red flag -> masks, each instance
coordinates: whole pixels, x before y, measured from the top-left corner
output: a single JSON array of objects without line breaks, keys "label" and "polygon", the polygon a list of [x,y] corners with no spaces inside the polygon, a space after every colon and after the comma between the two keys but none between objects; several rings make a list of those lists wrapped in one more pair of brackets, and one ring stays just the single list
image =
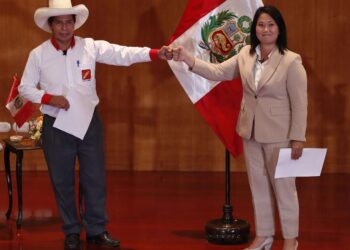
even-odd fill
[{"label": "red flag", "polygon": [[[250,41],[250,27],[254,13],[258,7],[262,5],[261,0],[247,0],[243,1],[233,0],[213,0],[209,1],[199,0],[189,0],[184,13],[176,30],[170,40],[171,45],[181,45],[197,57],[209,62],[216,63],[224,61],[236,54],[245,45]],[[188,71],[187,64],[172,61],[168,61],[171,68],[187,94],[197,109],[209,125],[234,157],[238,157],[243,152],[242,141],[240,137],[236,134],[235,129],[240,109],[240,104],[242,97],[242,85],[240,79],[235,79],[231,81],[215,82],[207,80]]]},{"label": "red flag", "polygon": [[18,91],[18,87],[20,83],[16,75],[14,76],[13,77],[13,83],[6,103],[6,107],[10,112],[14,119],[18,127],[21,127],[32,115],[35,111],[35,107],[31,102],[20,96]]}]

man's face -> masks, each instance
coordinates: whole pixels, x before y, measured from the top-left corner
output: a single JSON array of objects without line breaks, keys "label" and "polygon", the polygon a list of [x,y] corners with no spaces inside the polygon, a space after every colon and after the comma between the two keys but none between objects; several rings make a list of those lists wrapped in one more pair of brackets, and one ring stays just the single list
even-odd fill
[{"label": "man's face", "polygon": [[65,44],[71,42],[72,37],[74,32],[75,21],[74,20],[73,15],[65,15],[61,16],[58,16],[54,17],[52,22],[50,26],[51,28],[54,39],[59,43],[63,43]]}]

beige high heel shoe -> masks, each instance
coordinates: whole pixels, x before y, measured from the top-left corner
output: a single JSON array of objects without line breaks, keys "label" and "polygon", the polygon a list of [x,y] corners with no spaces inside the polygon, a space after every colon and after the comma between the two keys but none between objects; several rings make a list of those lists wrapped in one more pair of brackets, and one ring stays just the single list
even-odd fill
[{"label": "beige high heel shoe", "polygon": [[259,246],[255,248],[246,248],[243,250],[271,250],[271,249],[273,242],[273,237],[267,237],[260,246]]}]

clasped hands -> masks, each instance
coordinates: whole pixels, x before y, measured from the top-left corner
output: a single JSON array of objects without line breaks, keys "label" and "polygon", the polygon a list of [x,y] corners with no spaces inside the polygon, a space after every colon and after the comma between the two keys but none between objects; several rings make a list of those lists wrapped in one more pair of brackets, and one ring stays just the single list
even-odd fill
[{"label": "clasped hands", "polygon": [[189,66],[193,66],[194,64],[195,59],[193,55],[192,55],[182,46],[173,47],[171,46],[162,46],[160,50],[159,48],[158,54],[159,58],[165,60],[183,61]]}]

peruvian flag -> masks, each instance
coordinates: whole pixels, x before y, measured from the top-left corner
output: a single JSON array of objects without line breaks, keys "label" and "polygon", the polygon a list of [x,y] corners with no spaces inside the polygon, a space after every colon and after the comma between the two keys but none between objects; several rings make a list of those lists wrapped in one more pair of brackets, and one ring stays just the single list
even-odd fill
[{"label": "peruvian flag", "polygon": [[[240,49],[250,42],[250,29],[253,17],[257,8],[263,5],[261,0],[189,0],[184,13],[180,21],[174,34],[170,40],[170,45],[174,47],[181,45],[196,57],[209,62],[215,63],[219,63],[237,54]],[[210,81],[189,71],[188,67],[185,63],[181,62],[168,61],[172,70],[192,102],[203,117],[234,157],[238,156],[243,152],[242,141],[235,131],[238,116],[242,97],[242,85],[240,79],[218,82]]]},{"label": "peruvian flag", "polygon": [[13,83],[6,103],[6,107],[10,112],[14,119],[18,127],[21,127],[31,116],[35,111],[35,106],[29,101],[20,96],[18,91],[18,87],[20,83],[16,75],[14,76],[13,77]]}]

